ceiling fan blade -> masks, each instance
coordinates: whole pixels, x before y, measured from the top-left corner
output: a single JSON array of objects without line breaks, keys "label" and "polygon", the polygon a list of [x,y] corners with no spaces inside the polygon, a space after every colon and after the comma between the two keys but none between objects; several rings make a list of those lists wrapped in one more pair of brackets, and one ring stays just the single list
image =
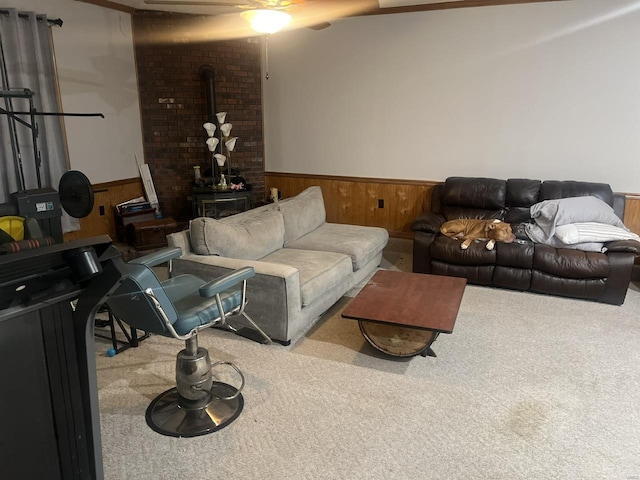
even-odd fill
[{"label": "ceiling fan blade", "polygon": [[144,0],[144,4],[155,5],[173,5],[196,6],[211,6],[228,7],[251,8],[260,8],[287,9],[292,6],[294,2],[291,0],[246,0],[242,2],[234,2],[210,0]]},{"label": "ceiling fan blade", "polygon": [[311,25],[309,25],[308,28],[315,30],[322,30],[331,26],[332,25],[328,22],[322,22]]},{"label": "ceiling fan blade", "polygon": [[304,28],[309,28],[315,30],[323,30],[330,26],[333,21],[359,13],[371,9],[372,0],[307,0],[294,3],[290,11],[292,19],[289,29]]},{"label": "ceiling fan blade", "polygon": [[144,3],[150,5],[174,5],[197,6],[209,6],[232,7],[243,7],[247,6],[245,1],[244,3],[238,2],[231,2],[203,1],[191,0],[187,1],[175,0],[144,0]]}]

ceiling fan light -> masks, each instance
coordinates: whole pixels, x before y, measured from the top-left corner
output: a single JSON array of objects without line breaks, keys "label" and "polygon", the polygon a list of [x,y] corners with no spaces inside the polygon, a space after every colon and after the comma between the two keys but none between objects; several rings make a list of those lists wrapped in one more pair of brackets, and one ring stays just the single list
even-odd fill
[{"label": "ceiling fan light", "polygon": [[265,34],[272,34],[278,32],[290,22],[291,16],[287,13],[279,10],[263,9],[257,9],[244,12],[241,14],[244,19],[249,22],[252,28],[257,32]]}]

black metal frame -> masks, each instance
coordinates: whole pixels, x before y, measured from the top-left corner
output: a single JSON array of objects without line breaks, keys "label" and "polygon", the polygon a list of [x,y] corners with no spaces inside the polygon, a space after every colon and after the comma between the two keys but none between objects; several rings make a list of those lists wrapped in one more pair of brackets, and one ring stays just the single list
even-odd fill
[{"label": "black metal frame", "polygon": [[[104,119],[103,113],[72,113],[50,112],[41,112],[37,111],[33,104],[33,97],[36,93],[26,88],[22,89],[10,90],[0,90],[0,98],[6,98],[5,103],[7,108],[0,107],[0,115],[6,115],[11,120],[9,121],[13,153],[18,177],[17,180],[20,187],[19,191],[24,191],[26,187],[22,165],[22,160],[17,141],[15,126],[16,121],[31,130],[33,154],[36,169],[37,183],[38,188],[42,188],[41,175],[40,171],[42,162],[40,153],[37,142],[38,134],[38,126],[35,120],[35,116],[88,116],[86,117],[98,116]],[[29,103],[29,111],[14,111],[11,98],[18,98],[27,99]],[[27,122],[16,115],[29,115],[31,121]],[[4,54],[2,60],[4,66]]]},{"label": "black metal frame", "polygon": [[[150,332],[144,332],[142,336],[138,338],[138,330],[129,326],[129,328],[117,317],[112,312],[108,305],[104,303],[103,307],[106,309],[108,316],[108,320],[95,320],[97,326],[109,326],[110,330],[110,336],[104,335],[99,333],[95,333],[96,337],[102,338],[107,340],[111,340],[113,350],[118,354],[132,347],[138,347],[140,342],[150,337]],[[115,324],[117,324],[121,332],[124,336],[126,340],[121,340],[117,335]]]}]

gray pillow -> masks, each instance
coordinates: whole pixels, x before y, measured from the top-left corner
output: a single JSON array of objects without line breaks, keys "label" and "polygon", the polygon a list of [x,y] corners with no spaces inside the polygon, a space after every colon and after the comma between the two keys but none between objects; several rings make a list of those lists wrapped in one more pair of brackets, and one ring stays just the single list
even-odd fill
[{"label": "gray pillow", "polygon": [[556,226],[575,223],[592,222],[607,224],[620,227],[624,227],[622,220],[618,217],[610,206],[598,198],[591,196],[582,196],[551,200],[547,200],[536,204],[531,207],[531,216],[544,234],[546,239],[550,239],[554,236]]},{"label": "gray pillow", "polygon": [[257,216],[248,218],[244,221],[239,223],[225,222],[206,217],[196,218],[190,222],[190,233],[192,248],[195,253],[202,255],[214,255],[249,260],[257,260],[283,247],[284,237],[284,225],[283,218],[280,212],[276,210],[268,210]]},{"label": "gray pillow", "polygon": [[282,214],[284,222],[284,245],[286,246],[308,233],[316,229],[326,221],[326,213],[321,188],[318,186],[313,186],[308,188],[296,196],[276,204],[278,209]]}]

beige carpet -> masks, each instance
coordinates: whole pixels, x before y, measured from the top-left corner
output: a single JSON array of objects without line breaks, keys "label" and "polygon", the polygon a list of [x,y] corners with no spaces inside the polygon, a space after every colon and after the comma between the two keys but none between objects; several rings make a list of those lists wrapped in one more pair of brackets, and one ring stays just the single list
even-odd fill
[{"label": "beige carpet", "polygon": [[[633,286],[622,307],[502,290],[468,286],[453,335],[441,335],[434,345],[438,358],[391,359],[376,351],[361,336],[356,322],[339,317],[349,298],[341,299],[304,338],[289,347],[261,345],[229,333],[211,329],[200,333],[201,344],[210,350],[212,359],[233,361],[246,373],[245,408],[239,418],[225,429],[203,437],[180,439],[158,435],[147,427],[144,417],[146,407],[155,396],[173,386],[175,354],[182,347],[178,341],[154,336],[139,346],[109,359],[105,354],[107,344],[99,340],[97,358],[105,474],[106,479],[408,479],[633,479],[640,478],[640,291]],[[218,378],[231,383],[236,380],[225,374]]]}]

